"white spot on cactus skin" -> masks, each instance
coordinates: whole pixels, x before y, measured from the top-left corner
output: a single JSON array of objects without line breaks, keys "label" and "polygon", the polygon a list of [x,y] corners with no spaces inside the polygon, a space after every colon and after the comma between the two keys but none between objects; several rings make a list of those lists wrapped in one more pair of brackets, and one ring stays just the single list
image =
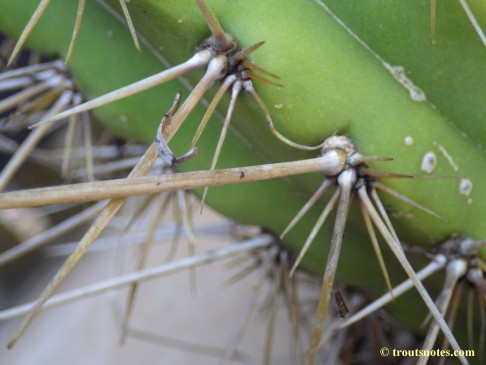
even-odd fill
[{"label": "white spot on cactus skin", "polygon": [[406,136],[404,140],[406,145],[409,146],[413,144],[414,142],[413,138],[410,136]]},{"label": "white spot on cactus skin", "polygon": [[459,190],[460,194],[465,196],[469,196],[472,190],[473,185],[471,181],[472,180],[470,180],[466,178],[462,178],[459,185]]},{"label": "white spot on cactus skin", "polygon": [[400,66],[391,66],[387,64],[384,66],[387,67],[392,74],[394,78],[408,90],[410,95],[411,99],[417,102],[421,102],[426,100],[425,93],[419,88],[415,85],[413,83],[406,75],[404,67]]},{"label": "white spot on cactus skin", "polygon": [[435,168],[437,164],[437,158],[434,152],[427,152],[424,156],[422,160],[421,168],[424,172],[429,173],[431,173]]},{"label": "white spot on cactus skin", "polygon": [[273,106],[275,107],[274,108],[279,110],[282,109],[283,105],[284,104],[277,104]]}]

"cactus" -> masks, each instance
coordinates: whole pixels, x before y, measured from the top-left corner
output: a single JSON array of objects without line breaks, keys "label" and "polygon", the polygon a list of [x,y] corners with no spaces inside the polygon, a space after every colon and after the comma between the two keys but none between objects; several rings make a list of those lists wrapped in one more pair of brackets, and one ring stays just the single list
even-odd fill
[{"label": "cactus", "polygon": [[[275,130],[269,129],[266,112],[251,94],[241,94],[236,104],[229,131],[223,144],[217,168],[241,167],[314,158],[318,152],[300,150],[297,145],[316,146],[335,133],[348,135],[366,156],[391,157],[391,162],[370,161],[375,170],[412,175],[437,175],[443,178],[386,180],[386,186],[437,214],[432,215],[388,194],[381,196],[384,204],[397,213],[391,222],[401,240],[430,251],[453,234],[466,235],[477,240],[484,239],[486,227],[481,213],[485,210],[483,178],[486,161],[483,148],[485,135],[483,98],[486,92],[486,53],[483,31],[486,16],[483,1],[447,1],[436,4],[432,16],[428,1],[305,1],[297,2],[289,0],[258,2],[212,0],[209,4],[225,31],[233,35],[242,49],[263,40],[265,45],[247,56],[250,61],[280,77],[281,87],[253,80],[255,88],[268,109]],[[177,65],[190,58],[196,47],[210,34],[195,2],[132,0],[127,7],[142,42],[141,53],[134,48],[131,33],[98,3],[87,2],[74,50],[69,47],[77,4],[53,0],[28,38],[26,45],[43,53],[65,55],[72,49],[69,64],[77,85],[87,97],[93,98],[161,71],[165,68],[154,53],[160,54],[168,65]],[[262,226],[278,235],[282,234],[289,223],[323,181],[322,174],[314,173],[290,178],[210,188],[206,200],[208,205],[238,222]],[[180,81],[175,80],[138,95],[96,109],[95,114],[110,130],[123,136],[149,143],[154,140],[160,120],[169,109],[177,92],[182,90],[183,98],[189,93]],[[366,228],[355,204],[351,208],[336,275],[339,281],[366,288],[376,296],[386,288],[376,259],[367,244]],[[37,5],[37,0],[18,2],[0,0],[0,30],[17,38]],[[177,166],[178,171],[191,171],[210,168],[221,127],[212,118],[197,144],[200,154]],[[318,275],[322,274],[331,240],[332,223],[325,223],[299,265]],[[330,196],[317,203],[281,241],[291,252],[298,254]],[[206,109],[198,104],[169,143],[178,157],[187,150]],[[422,309],[412,310],[412,306],[423,306],[415,300],[397,301],[394,311],[398,318],[416,329]],[[400,266],[387,263],[391,283],[397,283],[403,275]],[[217,110],[224,115],[230,98],[224,96]],[[193,86],[202,76],[196,73],[186,75]],[[473,21],[464,10],[466,5],[474,16]],[[106,1],[117,9],[117,0]],[[484,251],[474,253],[484,260]]]}]

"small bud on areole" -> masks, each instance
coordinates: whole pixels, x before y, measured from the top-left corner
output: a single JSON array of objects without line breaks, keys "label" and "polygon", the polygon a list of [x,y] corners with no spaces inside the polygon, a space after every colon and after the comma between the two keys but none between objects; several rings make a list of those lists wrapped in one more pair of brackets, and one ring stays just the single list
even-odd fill
[{"label": "small bud on areole", "polygon": [[344,151],[348,157],[358,152],[358,150],[354,142],[347,136],[341,135],[343,136],[333,136],[327,139],[324,144],[322,148],[321,153],[325,153],[326,151],[339,149]]}]

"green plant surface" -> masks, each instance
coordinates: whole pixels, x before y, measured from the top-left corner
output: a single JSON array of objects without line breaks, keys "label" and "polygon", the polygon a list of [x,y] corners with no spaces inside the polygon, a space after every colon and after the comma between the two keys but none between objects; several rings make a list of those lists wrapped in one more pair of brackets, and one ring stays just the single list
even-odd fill
[{"label": "green plant surface", "polygon": [[[485,227],[480,216],[483,209],[481,175],[485,159],[474,140],[465,139],[450,122],[452,117],[428,103],[412,101],[408,92],[371,53],[360,44],[316,2],[271,1],[256,5],[247,1],[232,2],[214,1],[209,3],[225,29],[235,35],[244,47],[263,39],[267,43],[252,56],[257,64],[281,76],[285,87],[281,89],[266,85],[258,85],[258,89],[268,106],[283,104],[281,109],[272,111],[276,126],[285,135],[301,143],[316,144],[333,133],[346,133],[353,138],[364,153],[372,155],[389,156],[395,159],[393,163],[380,164],[379,169],[392,169],[396,172],[424,174],[419,167],[426,152],[431,151],[437,155],[438,165],[433,174],[467,176],[473,183],[473,189],[469,198],[459,195],[459,179],[389,182],[399,191],[445,217],[449,222],[442,222],[395,201],[392,205],[405,214],[410,213],[414,217],[400,221],[407,239],[420,244],[435,242],[453,232],[461,232],[478,238],[483,237]],[[142,14],[137,26],[155,45],[167,43],[167,39],[178,38],[183,44],[185,39],[202,39],[196,35],[204,32],[205,23],[194,4],[195,20],[188,21],[192,14],[186,5],[141,0],[134,2],[134,18],[138,19],[137,7],[149,10]],[[480,72],[473,77],[471,71],[484,69],[486,54],[474,30],[469,30],[455,43],[467,48],[474,47],[466,68],[457,69],[458,79],[472,82],[468,89],[462,88],[468,103],[458,100],[446,85],[442,88],[452,101],[447,105],[456,105],[469,110],[471,104],[476,105],[476,115],[483,111],[480,101],[484,96],[484,73]],[[239,118],[233,124],[251,140],[259,140],[254,136],[264,133],[266,126],[261,116],[250,121]],[[257,147],[273,160],[282,159],[282,150],[262,143]],[[165,20],[160,35],[149,26],[155,15]],[[404,3],[390,1],[385,9],[392,13],[399,12]],[[394,47],[408,49],[410,38],[395,39]],[[450,155],[458,169],[457,173],[448,162],[439,145]],[[414,143],[410,147],[405,144],[406,136],[412,136]],[[422,32],[422,36],[430,44],[430,32]],[[189,42],[187,58],[196,42]],[[248,107],[258,113],[256,106],[250,101]],[[399,53],[393,63],[402,65]],[[419,57],[429,60],[429,54],[422,52]],[[457,27],[470,26],[467,19]],[[451,70],[442,66],[443,73],[452,74]],[[442,52],[442,60],[451,58],[447,53]],[[456,11],[456,5],[451,4],[451,12]],[[454,57],[452,67],[460,62]],[[447,36],[438,31],[437,38]],[[456,55],[457,50],[445,48]],[[471,135],[485,135],[477,131]],[[484,124],[474,122],[478,127]],[[268,17],[269,12],[276,16]],[[388,37],[383,42],[390,42]]]},{"label": "green plant surface", "polygon": [[[484,106],[484,96],[486,92],[486,84],[483,76],[486,72],[486,48],[480,39],[458,0],[437,1],[435,34],[432,42],[430,10],[431,0],[405,2],[395,1],[344,1],[328,0],[326,4],[353,32],[386,62],[404,67],[407,75],[426,95],[428,102],[436,106],[442,115],[464,133],[465,137],[477,143],[479,149],[484,149],[486,134],[486,110]],[[486,5],[484,1],[473,0],[468,3],[482,29],[486,29]]]},{"label": "green plant surface", "polygon": [[[485,157],[476,140],[462,137],[461,130],[478,137],[480,133],[464,129],[425,91],[431,103],[412,101],[408,90],[396,80],[377,58],[359,42],[315,1],[274,0],[270,1],[239,0],[235,1],[213,0],[208,3],[225,29],[236,37],[242,48],[263,40],[267,43],[249,57],[252,61],[280,76],[283,88],[257,83],[256,88],[269,108],[277,129],[283,134],[300,143],[317,144],[334,133],[344,133],[352,137],[364,154],[393,157],[395,161],[374,164],[376,169],[413,174],[424,174],[420,166],[425,153],[431,151],[437,155],[438,163],[432,174],[468,177],[474,185],[471,194],[467,197],[459,193],[459,178],[389,181],[385,184],[446,218],[444,222],[394,198],[383,197],[386,203],[401,216],[392,220],[401,238],[412,243],[429,247],[452,233],[462,233],[478,239],[486,237],[485,210]],[[80,34],[70,65],[79,87],[90,98],[160,71],[164,68],[147,48],[136,51],[128,31],[92,1],[88,1]],[[210,188],[207,203],[217,210],[240,222],[261,225],[279,234],[323,180],[319,173],[305,177]],[[138,31],[173,65],[192,56],[194,48],[210,33],[194,1],[162,1],[133,0],[128,4]],[[280,142],[269,132],[263,113],[249,95],[244,95],[238,103],[231,131],[226,139],[218,167],[231,167],[258,164],[270,161],[293,160],[316,155],[294,150]],[[177,90],[189,93],[181,82],[175,81],[100,109],[95,113],[111,130],[130,138],[151,142],[160,119],[169,107]],[[337,278],[379,293],[384,287],[372,250],[364,231],[360,214],[355,210],[349,219]],[[54,0],[29,38],[28,46],[46,53],[63,55],[67,51],[76,12],[76,2]],[[0,0],[0,30],[14,37],[18,36],[37,5],[37,0],[12,1]],[[213,118],[199,143],[201,154],[179,166],[181,170],[207,169],[222,125]],[[302,267],[317,273],[322,271],[330,239],[331,219],[317,238],[302,263]],[[313,209],[289,234],[284,242],[297,253],[322,209],[322,205]],[[170,144],[177,153],[186,150],[205,108],[199,105]],[[484,98],[485,72],[473,77],[457,77],[481,84],[481,89],[467,83],[463,90],[469,106]],[[399,52],[406,49],[411,39],[403,38],[392,41],[396,58],[382,57],[388,62],[410,68]],[[486,52],[483,48],[467,58],[474,67],[484,67]],[[457,96],[437,83],[447,108],[459,102]],[[396,13],[399,1],[388,1],[381,16],[391,23],[388,14]],[[468,48],[470,44],[477,48],[477,34],[467,31],[460,43]],[[397,264],[388,266],[394,283],[403,275]],[[423,317],[420,311],[409,311],[407,317],[416,323]],[[453,169],[440,146],[451,156],[458,170]],[[447,35],[437,31],[437,43],[444,42]],[[187,77],[194,85],[201,72]],[[228,98],[224,100],[218,111],[224,113]],[[430,33],[423,31],[422,36],[430,43]],[[405,137],[413,137],[413,144],[406,145]],[[370,16],[369,21],[379,27],[379,22]],[[383,37],[383,43],[390,43],[390,37]],[[379,47],[372,43],[372,48],[379,53]],[[471,109],[466,105],[460,105],[465,110]]]}]

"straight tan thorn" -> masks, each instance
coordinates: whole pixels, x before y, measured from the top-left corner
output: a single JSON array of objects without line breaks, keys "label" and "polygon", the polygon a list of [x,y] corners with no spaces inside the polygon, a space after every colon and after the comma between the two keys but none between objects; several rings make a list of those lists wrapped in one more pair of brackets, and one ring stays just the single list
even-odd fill
[{"label": "straight tan thorn", "polygon": [[119,0],[120,4],[126,20],[130,32],[136,48],[137,48],[137,50],[141,51],[140,45],[138,39],[136,31],[129,12],[126,4],[125,0]]},{"label": "straight tan thorn", "polygon": [[[239,94],[242,89],[242,82],[238,80],[233,84],[231,98],[226,117],[224,121],[222,129],[217,144],[213,158],[212,163],[211,161],[210,171],[214,170],[216,166],[221,150],[223,143],[227,133],[237,99]],[[200,212],[202,213],[206,196],[208,191],[208,186],[204,190],[203,195],[201,201],[201,205]]]},{"label": "straight tan thorn", "polygon": [[326,178],[322,185],[318,189],[306,203],[288,225],[280,236],[282,240],[285,236],[300,220],[325,192],[335,183],[334,179]]},{"label": "straight tan thorn", "polygon": [[[227,258],[243,253],[251,252],[253,250],[268,247],[273,241],[273,237],[267,235],[263,235],[234,245],[232,245],[213,250],[190,257],[183,258],[179,260],[170,262],[157,266],[144,269],[140,271],[131,272],[119,277],[113,278],[97,283],[58,294],[52,297],[46,302],[45,309],[73,302],[77,300],[124,287],[133,284],[159,277]],[[35,301],[18,306],[0,311],[0,321],[16,318],[26,314],[34,307]]]},{"label": "straight tan thorn", "polygon": [[[44,123],[55,121],[86,111],[105,105],[141,92],[171,80],[188,72],[206,67],[211,57],[210,51],[200,51],[184,63],[163,71],[157,74],[153,75],[101,96],[66,111],[58,114],[48,119]],[[31,127],[37,127],[41,123],[37,123]]]},{"label": "straight tan thorn", "polygon": [[278,79],[280,79],[280,77],[253,63],[249,61],[244,61],[243,63],[244,67],[254,71],[259,72],[271,77]]},{"label": "straight tan thorn", "polygon": [[448,221],[447,219],[443,217],[429,209],[419,204],[407,197],[388,187],[378,182],[375,187],[403,201],[427,213],[444,221]]},{"label": "straight tan thorn", "polygon": [[201,99],[205,92],[212,86],[214,82],[224,77],[226,72],[227,60],[226,56],[218,55],[210,60],[206,72],[202,78],[194,88],[179,109],[171,119],[171,123],[163,130],[165,140],[169,141],[168,135],[173,136],[185,120],[190,113]]},{"label": "straight tan thorn", "polygon": [[250,72],[247,72],[248,77],[253,80],[261,82],[274,86],[280,87],[284,87],[284,85],[277,83],[260,76]]},{"label": "straight tan thorn", "polygon": [[197,3],[201,11],[212,34],[217,41],[216,50],[221,51],[226,51],[232,48],[235,44],[234,38],[230,34],[226,33],[213,13],[207,4],[205,0],[196,0]]},{"label": "straight tan thorn", "polygon": [[346,222],[351,198],[351,192],[356,182],[356,174],[354,170],[350,169],[342,172],[338,178],[338,183],[341,191],[336,219],[325,269],[318,305],[315,324],[311,340],[307,365],[313,365],[317,355],[317,351],[320,345],[321,339],[329,304],[331,294],[338,262]]},{"label": "straight tan thorn", "polygon": [[295,271],[302,260],[305,254],[322,226],[338,200],[342,189],[338,188],[333,195],[326,205],[323,211],[316,222],[305,242],[289,273],[291,277],[294,275]]},{"label": "straight tan thorn", "polygon": [[459,0],[459,1],[475,30],[484,45],[486,46],[486,37],[482,29],[474,15],[471,10],[466,0]]},{"label": "straight tan thorn", "polygon": [[[382,220],[369,199],[365,186],[363,185],[358,190],[358,194],[366,208],[373,222],[380,232],[402,267],[414,284],[432,316],[439,325],[444,335],[448,340],[452,348],[462,354],[462,351],[452,332],[445,321],[444,318],[433,301],[404,254],[399,242],[396,241]],[[458,358],[462,364],[469,364],[464,356],[459,356]]]},{"label": "straight tan thorn", "polygon": [[378,242],[370,217],[365,207],[360,200],[360,205],[365,223],[374,251],[379,263],[380,268],[386,284],[388,290],[391,295],[392,299],[395,300],[391,283],[381,251]]},{"label": "straight tan thorn", "polygon": [[79,0],[75,23],[71,40],[66,57],[65,61],[66,65],[69,61],[72,55],[74,48],[79,32],[79,31],[81,24],[85,6],[85,0]]},{"label": "straight tan thorn", "polygon": [[[326,172],[330,175],[342,169],[342,163],[336,151],[328,151],[325,155],[312,159],[236,168],[223,169],[211,171],[197,171],[167,175],[120,179],[31,189],[15,192],[0,193],[0,209],[49,205],[71,202],[123,198],[130,196],[159,193],[164,191],[185,190],[204,187],[256,181],[314,172]],[[154,142],[149,149],[154,151],[153,160],[147,161],[147,164],[156,160],[157,154]]]},{"label": "straight tan thorn", "polygon": [[10,66],[14,59],[15,59],[26,40],[33,29],[46,9],[51,0],[41,0],[37,8],[22,32],[16,45],[8,61],[7,66]]},{"label": "straight tan thorn", "polygon": [[[364,318],[391,302],[394,297],[397,298],[407,291],[411,289],[414,285],[412,280],[409,278],[397,286],[391,291],[383,295],[355,314],[341,322],[333,331],[337,331],[353,324]],[[447,261],[446,257],[442,255],[437,255],[432,261],[417,273],[418,280],[423,280],[441,269],[446,265]]]},{"label": "straight tan thorn", "polygon": [[[445,271],[446,271],[446,276],[443,288],[437,301],[437,307],[442,315],[444,316],[446,312],[452,297],[453,291],[456,286],[458,280],[466,273],[468,264],[462,259],[455,259],[447,264]],[[435,343],[440,329],[437,322],[432,322],[427,333],[425,340],[422,347],[424,351],[425,356],[420,356],[417,362],[417,365],[425,365],[429,358],[430,351]]]},{"label": "straight tan thorn", "polygon": [[[40,312],[43,306],[59,287],[66,277],[96,239],[123,204],[126,199],[114,199],[107,203],[107,204],[85,234],[74,251],[65,262],[52,280],[44,290],[37,301],[24,320],[18,330],[9,342],[7,348],[12,348],[31,324]],[[128,176],[129,179],[145,175],[153,164],[157,156],[155,144],[152,144],[139,162]]]},{"label": "straight tan thorn", "polygon": [[235,61],[240,61],[246,57],[260,47],[266,42],[262,41],[255,44],[240,51],[233,57]]},{"label": "straight tan thorn", "polygon": [[223,82],[211,101],[211,102],[207,108],[202,120],[201,121],[191,143],[191,148],[194,148],[208,122],[216,107],[219,103],[224,94],[227,90],[236,80],[236,76],[232,75],[226,77]]}]

